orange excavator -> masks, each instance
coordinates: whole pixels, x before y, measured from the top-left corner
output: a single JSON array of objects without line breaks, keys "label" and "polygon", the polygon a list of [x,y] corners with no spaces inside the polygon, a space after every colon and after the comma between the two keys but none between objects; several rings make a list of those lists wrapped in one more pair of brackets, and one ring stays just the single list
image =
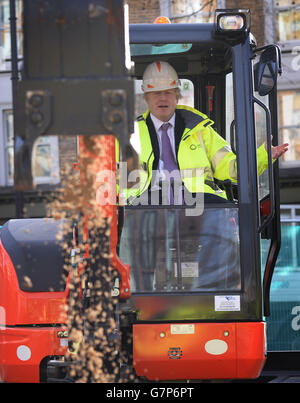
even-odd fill
[{"label": "orange excavator", "polygon": [[[18,193],[32,188],[31,151],[35,138],[45,135],[78,135],[78,157],[79,181],[84,187],[77,221],[65,215],[63,219],[12,219],[5,223],[0,232],[0,377],[4,382],[44,382],[69,380],[67,368],[75,363],[83,374],[88,362],[80,354],[80,345],[86,343],[102,354],[103,373],[108,376],[129,369],[137,378],[151,380],[246,379],[259,377],[266,359],[266,329],[265,316],[269,315],[269,293],[273,270],[280,247],[278,163],[272,164],[271,145],[278,142],[276,79],[281,72],[280,51],[274,44],[259,48],[250,31],[250,10],[216,10],[214,24],[127,24],[122,1],[66,2],[53,1],[24,2],[24,59],[21,79],[14,80],[15,166],[15,186]],[[203,112],[237,155],[238,183],[217,183],[227,194],[228,203],[206,204],[201,214],[193,214],[193,206],[146,205],[139,201],[128,204],[120,196],[120,183],[124,177],[124,163],[134,148],[134,97],[137,112],[141,101],[139,89],[134,96],[134,81],[138,84],[148,63],[158,60],[168,61],[176,70],[183,85],[184,100]],[[228,254],[231,240],[216,239],[213,253],[206,254],[204,226],[206,211],[215,214],[235,236],[235,255]],[[268,165],[263,176],[258,177],[256,150],[264,141],[267,145]],[[270,240],[269,255],[263,268],[260,259],[260,241],[265,238]],[[73,336],[80,327],[80,337],[76,348]],[[107,335],[107,344],[98,338],[99,333]],[[90,374],[84,381],[97,380]]]}]

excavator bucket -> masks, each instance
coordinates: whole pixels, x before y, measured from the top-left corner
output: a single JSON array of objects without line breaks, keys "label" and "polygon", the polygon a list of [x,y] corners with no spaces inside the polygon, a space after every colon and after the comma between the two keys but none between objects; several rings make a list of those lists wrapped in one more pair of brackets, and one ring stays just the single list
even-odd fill
[{"label": "excavator bucket", "polygon": [[70,1],[42,0],[38,2],[23,2],[23,51],[24,57],[20,79],[13,80],[13,88],[15,111],[14,121],[15,131],[15,189],[22,192],[32,188],[31,158],[33,143],[39,136],[60,135],[81,135],[110,134],[117,137],[121,146],[127,144],[129,136],[133,131],[133,82],[129,76],[130,63],[129,50],[126,54],[126,30],[127,24],[124,20],[123,0],[85,2],[78,0]]}]

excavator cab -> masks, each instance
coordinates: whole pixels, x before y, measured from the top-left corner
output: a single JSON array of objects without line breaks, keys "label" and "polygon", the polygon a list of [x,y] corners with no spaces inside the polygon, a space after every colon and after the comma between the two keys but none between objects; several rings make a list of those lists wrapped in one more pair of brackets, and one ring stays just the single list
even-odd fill
[{"label": "excavator cab", "polygon": [[[196,108],[205,114],[209,123],[228,143],[236,155],[237,183],[216,180],[212,185],[228,195],[219,202],[207,202],[204,195],[190,196],[180,205],[167,205],[149,202],[149,197],[137,199],[124,207],[124,218],[119,245],[119,258],[130,266],[131,298],[120,305],[132,328],[133,366],[137,374],[150,380],[190,379],[255,378],[259,376],[266,360],[266,347],[264,315],[268,314],[269,303],[268,296],[270,283],[280,243],[278,191],[278,167],[271,159],[271,131],[275,144],[277,140],[276,81],[280,66],[280,51],[275,45],[258,48],[255,39],[250,32],[250,16],[248,10],[216,10],[215,24],[135,24],[130,26],[130,44],[136,82],[136,115],[145,112],[146,108],[140,86],[143,73],[147,65],[154,61],[167,61],[176,69],[182,84],[180,104]],[[262,238],[270,239],[270,251],[265,270],[261,270],[260,255],[260,242]],[[263,168],[259,164],[260,152],[267,152],[267,162]],[[130,139],[134,148],[136,133]],[[191,150],[197,147],[191,143]]]}]

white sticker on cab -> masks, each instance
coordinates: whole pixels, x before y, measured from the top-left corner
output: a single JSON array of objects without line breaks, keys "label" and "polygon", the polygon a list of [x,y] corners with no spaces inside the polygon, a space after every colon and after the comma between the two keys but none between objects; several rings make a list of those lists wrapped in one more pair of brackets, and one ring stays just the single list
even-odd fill
[{"label": "white sticker on cab", "polygon": [[217,295],[219,296],[215,296],[214,302],[215,306],[215,311],[240,311],[240,296],[238,295],[229,295],[223,296]]},{"label": "white sticker on cab", "polygon": [[171,334],[194,334],[195,332],[194,324],[171,324],[170,328],[171,330]]}]

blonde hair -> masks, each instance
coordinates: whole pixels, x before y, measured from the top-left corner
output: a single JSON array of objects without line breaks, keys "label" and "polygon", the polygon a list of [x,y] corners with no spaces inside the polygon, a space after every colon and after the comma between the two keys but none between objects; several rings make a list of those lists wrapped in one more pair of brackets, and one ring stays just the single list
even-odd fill
[{"label": "blonde hair", "polygon": [[177,100],[181,99],[182,98],[182,94],[181,93],[180,88],[177,87],[175,90],[176,90],[176,94]]},{"label": "blonde hair", "polygon": [[[182,95],[180,90],[177,86],[176,88],[174,88],[177,100],[177,101],[182,98]],[[146,95],[150,93],[149,92],[145,93],[144,91],[143,95],[143,99],[146,100]],[[167,89],[166,91],[168,91]]]}]

